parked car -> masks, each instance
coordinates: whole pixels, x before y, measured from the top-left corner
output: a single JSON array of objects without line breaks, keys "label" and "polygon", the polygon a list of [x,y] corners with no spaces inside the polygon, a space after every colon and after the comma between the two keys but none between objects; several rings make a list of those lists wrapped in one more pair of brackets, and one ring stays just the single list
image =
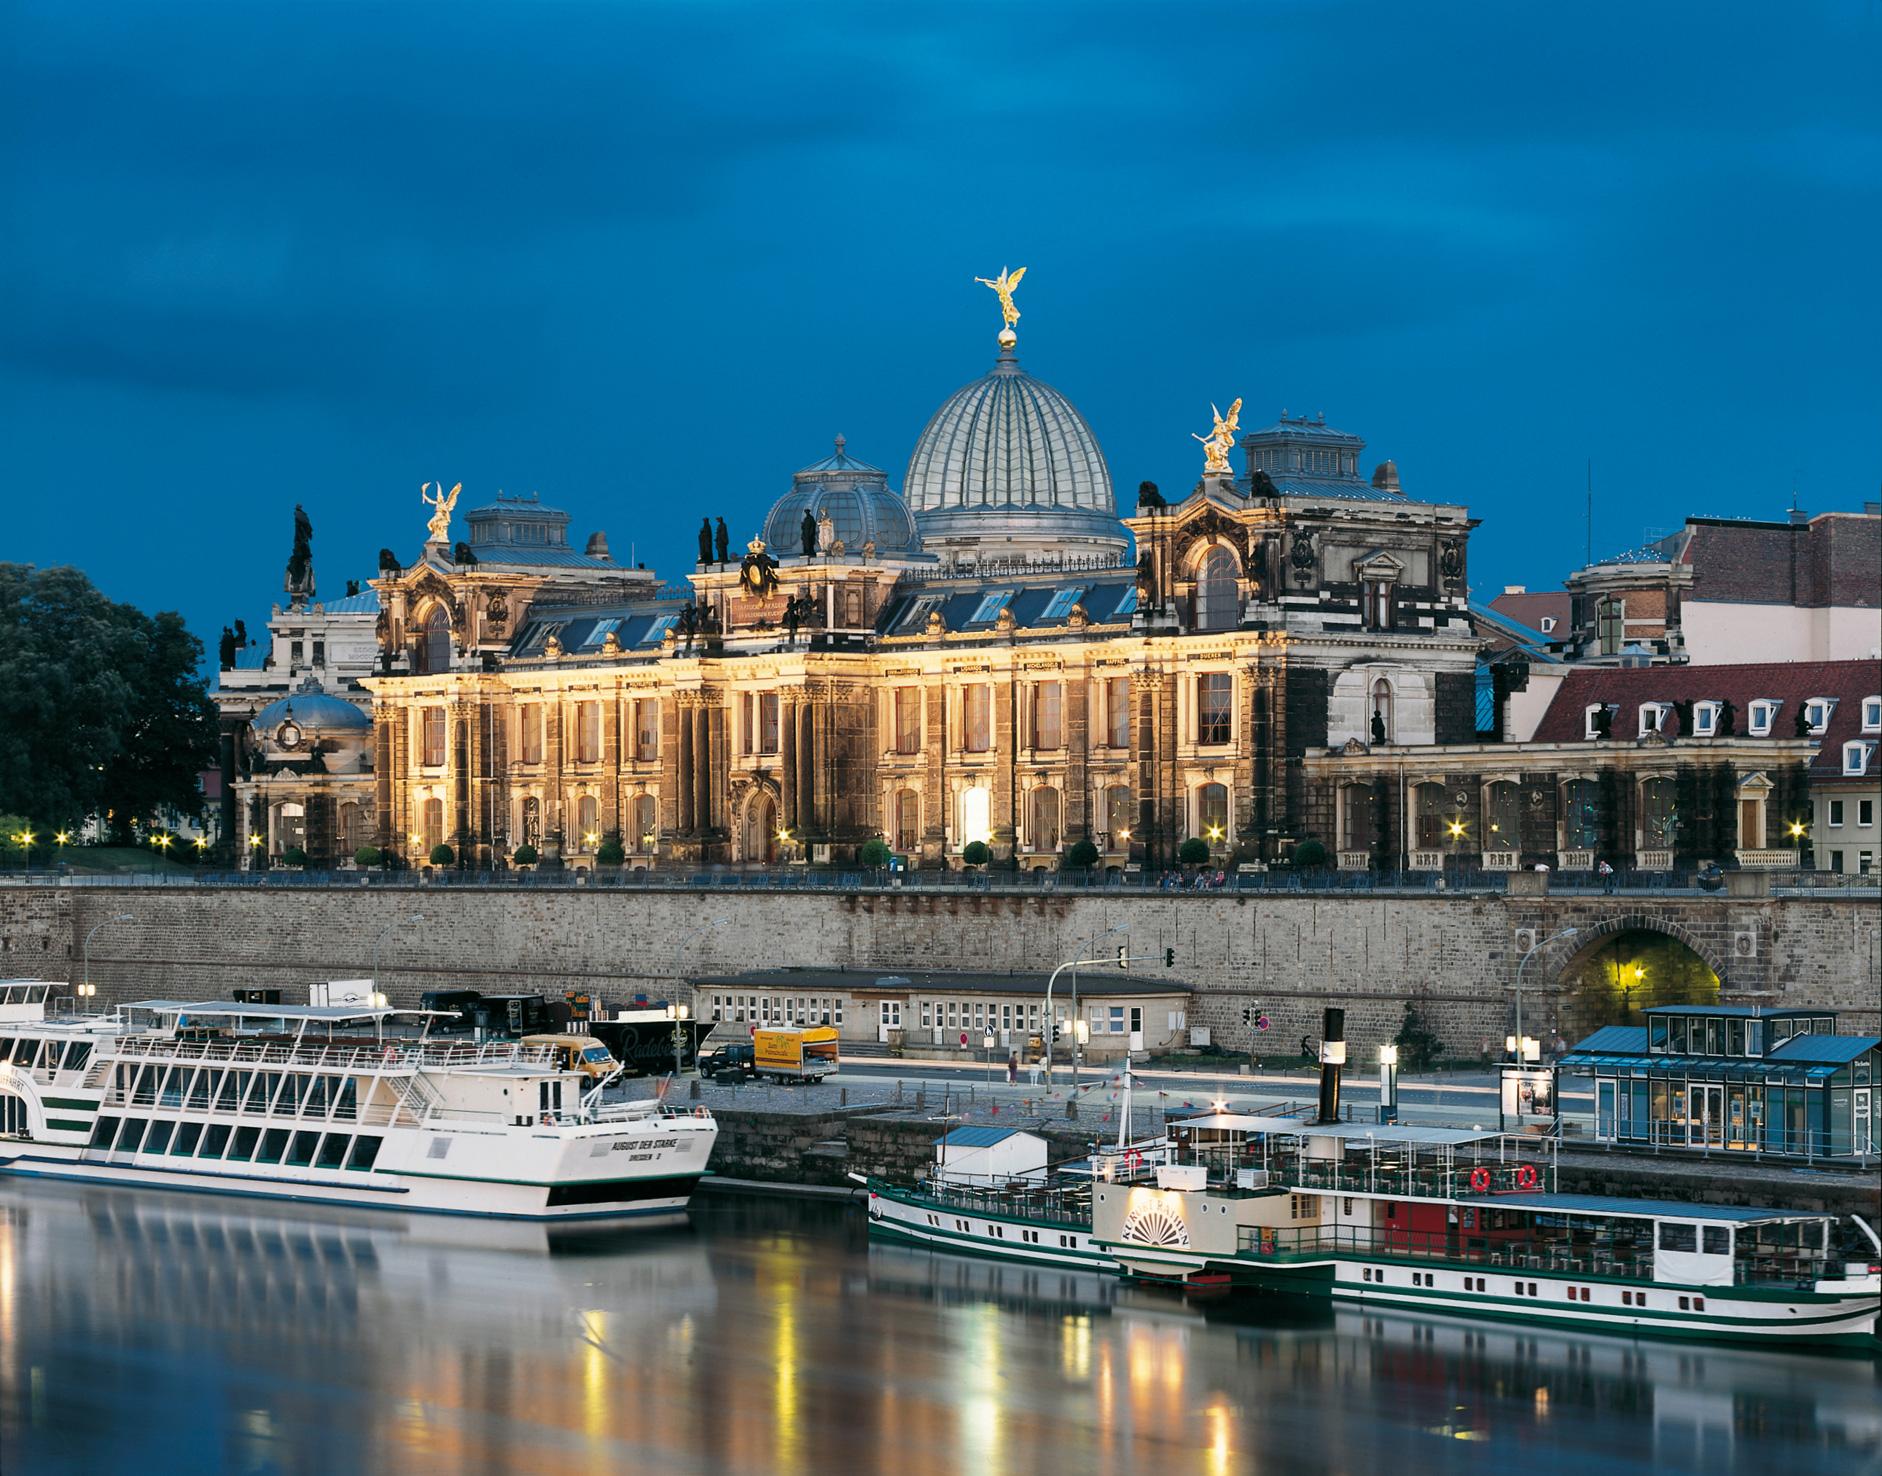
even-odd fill
[{"label": "parked car", "polygon": [[754,1046],[748,1042],[722,1045],[709,1050],[699,1057],[698,1070],[702,1076],[717,1080],[728,1078],[741,1081],[754,1079],[757,1074]]}]

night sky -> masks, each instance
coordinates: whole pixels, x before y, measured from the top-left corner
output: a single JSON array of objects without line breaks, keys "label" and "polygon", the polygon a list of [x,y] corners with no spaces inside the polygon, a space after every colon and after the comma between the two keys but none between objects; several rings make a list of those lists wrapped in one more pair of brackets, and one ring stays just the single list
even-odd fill
[{"label": "night sky", "polygon": [[182,610],[205,641],[237,614],[256,626],[279,594],[297,500],[311,513],[321,594],[372,574],[381,544],[411,560],[424,540],[423,480],[464,481],[463,507],[532,489],[670,578],[687,571],[700,513],[723,513],[741,543],[797,468],[825,454],[834,433],[900,481],[914,438],[943,396],[992,365],[997,304],[972,278],[1022,264],[1020,359],[1089,416],[1127,508],[1141,478],[1181,492],[1196,480],[1209,403],[1246,396],[1245,429],[1303,410],[1368,439],[1364,467],[1392,456],[1410,493],[1466,502],[1477,516],[1474,591],[1550,586],[1582,560],[1584,463],[1594,460],[1596,551],[1617,551],[1694,513],[1758,516],[1861,506],[1882,478],[1882,5],[1434,5],[650,4],[11,4],[0,11],[1,558],[82,565],[112,597]]}]

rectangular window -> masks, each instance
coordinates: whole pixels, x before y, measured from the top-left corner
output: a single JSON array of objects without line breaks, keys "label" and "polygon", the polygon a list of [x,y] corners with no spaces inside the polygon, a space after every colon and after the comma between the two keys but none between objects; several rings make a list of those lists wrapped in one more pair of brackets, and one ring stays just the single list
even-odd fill
[{"label": "rectangular window", "polygon": [[316,1161],[316,1166],[323,1169],[340,1169],[344,1164],[347,1150],[352,1141],[351,1135],[342,1133],[330,1133],[322,1140]]},{"label": "rectangular window", "polygon": [[1860,799],[1857,805],[1857,824],[1862,827],[1872,827],[1875,823],[1875,801],[1871,799]]},{"label": "rectangular window", "polygon": [[635,759],[640,762],[650,762],[658,757],[659,724],[659,703],[657,699],[640,699],[634,703],[635,723]]},{"label": "rectangular window", "polygon": [[1043,620],[1061,619],[1067,616],[1074,605],[1084,594],[1084,586],[1059,589],[1052,596],[1039,618]]},{"label": "rectangular window", "polygon": [[285,1161],[291,1165],[304,1167],[311,1165],[321,1135],[317,1132],[302,1131],[293,1133]]},{"label": "rectangular window", "polygon": [[892,694],[894,741],[894,751],[899,754],[915,754],[921,751],[922,723],[922,693],[919,687],[902,686],[894,688]]},{"label": "rectangular window", "polygon": [[168,1152],[174,1127],[171,1121],[157,1121],[152,1124],[141,1149],[143,1153],[152,1154]]},{"label": "rectangular window", "polygon": [[1845,822],[1845,805],[1843,800],[1833,799],[1828,802],[1828,826],[1833,827],[1842,827]]},{"label": "rectangular window", "polygon": [[[221,1159],[229,1143],[232,1129],[226,1124],[211,1124],[206,1128],[198,1156],[208,1159]],[[255,1133],[256,1129],[247,1129],[251,1133]]]},{"label": "rectangular window", "polygon": [[1130,681],[1128,677],[1114,677],[1105,682],[1106,704],[1106,745],[1115,749],[1128,749],[1130,742],[1131,713],[1130,708]]},{"label": "rectangular window", "polygon": [[540,703],[526,703],[519,706],[519,749],[521,761],[526,764],[534,765],[543,763],[543,709]]},{"label": "rectangular window", "polygon": [[1196,679],[1196,741],[1200,746],[1225,745],[1231,741],[1232,721],[1232,674],[1224,672],[1202,673]]},{"label": "rectangular window", "polygon": [[1661,1250],[1677,1252],[1696,1252],[1698,1248],[1697,1227],[1693,1225],[1661,1222],[1658,1227],[1658,1245]]},{"label": "rectangular window", "polygon": [[289,1129],[272,1128],[266,1130],[259,1150],[254,1161],[271,1164],[279,1164],[287,1150],[291,1134]]},{"label": "rectangular window", "polygon": [[968,623],[982,623],[994,621],[1015,592],[1011,587],[991,591],[984,595],[975,610]]},{"label": "rectangular window", "polygon": [[1725,1255],[1730,1253],[1730,1240],[1729,1231],[1726,1226],[1703,1226],[1703,1252],[1709,1255]]},{"label": "rectangular window", "polygon": [[1063,747],[1063,684],[1056,682],[1040,682],[1033,686],[1033,717],[1032,748],[1040,750],[1055,750]]},{"label": "rectangular window", "polygon": [[1749,731],[1752,736],[1767,736],[1770,732],[1780,704],[1774,701],[1761,699],[1752,701],[1749,708]]},{"label": "rectangular window", "polygon": [[1694,736],[1712,736],[1716,734],[1719,712],[1719,703],[1711,701],[1696,703],[1694,716],[1695,730]]},{"label": "rectangular window", "polygon": [[101,1114],[94,1121],[89,1146],[95,1148],[108,1148],[113,1141],[121,1119],[111,1115]]},{"label": "rectangular window", "polygon": [[423,764],[430,767],[439,767],[445,763],[446,740],[446,713],[443,707],[425,707],[422,716],[423,749],[422,758]]},{"label": "rectangular window", "polygon": [[597,701],[585,701],[577,704],[577,762],[588,764],[597,763],[601,760],[602,742],[601,704]]},{"label": "rectangular window", "polygon": [[347,1165],[349,1169],[360,1171],[369,1170],[373,1168],[381,1140],[379,1136],[361,1136],[355,1140],[351,1157]]},{"label": "rectangular window", "polygon": [[991,686],[977,683],[963,688],[962,699],[963,727],[962,735],[964,752],[983,753],[991,750]]},{"label": "rectangular window", "polygon": [[171,1156],[189,1156],[195,1154],[203,1129],[203,1124],[192,1122],[180,1123],[170,1148]]},{"label": "rectangular window", "polygon": [[254,1157],[256,1146],[260,1138],[261,1131],[259,1127],[246,1125],[235,1128],[227,1156],[229,1161],[247,1162]]},{"label": "rectangular window", "polygon": [[776,755],[780,750],[780,724],[781,702],[780,694],[774,691],[757,694],[755,703],[756,751],[762,755]]}]

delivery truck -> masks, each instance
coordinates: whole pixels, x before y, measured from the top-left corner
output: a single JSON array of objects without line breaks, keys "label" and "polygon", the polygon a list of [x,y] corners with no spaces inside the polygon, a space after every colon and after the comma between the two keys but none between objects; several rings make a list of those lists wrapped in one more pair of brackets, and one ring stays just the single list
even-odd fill
[{"label": "delivery truck", "polygon": [[781,1082],[800,1081],[814,1082],[837,1070],[839,1065],[838,1031],[826,1026],[759,1028],[753,1034],[754,1074]]}]

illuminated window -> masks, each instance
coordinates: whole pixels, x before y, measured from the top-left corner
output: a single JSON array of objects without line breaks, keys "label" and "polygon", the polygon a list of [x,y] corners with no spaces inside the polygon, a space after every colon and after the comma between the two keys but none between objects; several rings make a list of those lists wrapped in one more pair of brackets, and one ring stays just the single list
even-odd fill
[{"label": "illuminated window", "polygon": [[1042,750],[1055,750],[1063,747],[1063,684],[1056,682],[1041,682],[1033,685],[1033,711],[1032,748]]},{"label": "illuminated window", "polygon": [[922,724],[922,691],[919,687],[906,686],[893,689],[892,696],[894,740],[894,751],[899,754],[910,755],[921,752]]},{"label": "illuminated window", "polygon": [[446,713],[443,707],[425,707],[422,716],[422,763],[429,767],[437,767],[445,764],[446,750]]},{"label": "illuminated window", "polygon": [[1233,675],[1224,671],[1199,674],[1196,679],[1196,741],[1200,746],[1225,745],[1232,740],[1232,705]]},{"label": "illuminated window", "polygon": [[962,746],[965,752],[981,753],[991,751],[991,687],[985,684],[975,684],[964,688],[962,694]]}]

